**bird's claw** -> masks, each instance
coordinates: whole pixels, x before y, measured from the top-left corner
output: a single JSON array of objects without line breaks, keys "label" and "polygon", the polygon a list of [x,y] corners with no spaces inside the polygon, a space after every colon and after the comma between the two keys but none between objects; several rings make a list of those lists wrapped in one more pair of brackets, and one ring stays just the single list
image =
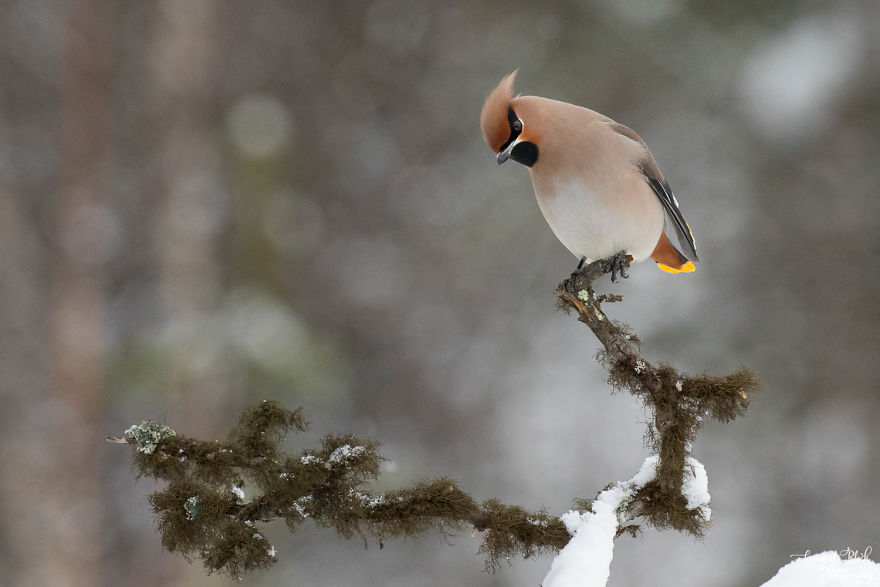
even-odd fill
[{"label": "bird's claw", "polygon": [[612,283],[619,283],[618,274],[624,278],[628,278],[629,276],[626,270],[629,266],[629,262],[625,253],[621,251],[614,256],[604,261],[603,262],[603,268],[605,272],[610,272]]}]

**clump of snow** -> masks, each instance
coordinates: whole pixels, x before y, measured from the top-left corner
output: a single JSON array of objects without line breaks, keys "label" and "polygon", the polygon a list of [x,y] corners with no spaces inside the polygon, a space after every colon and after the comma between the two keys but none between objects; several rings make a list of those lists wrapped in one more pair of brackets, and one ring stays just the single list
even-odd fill
[{"label": "clump of snow", "polygon": [[775,576],[760,587],[877,587],[880,583],[880,565],[865,557],[858,556],[842,559],[838,553],[833,551],[827,551],[817,554],[799,558],[782,567]]},{"label": "clump of snow", "polygon": [[592,504],[592,512],[581,513],[573,510],[562,515],[561,519],[569,532],[573,537],[552,562],[550,570],[542,583],[543,587],[604,587],[610,575],[610,564],[613,557],[614,538],[619,524],[620,508],[624,501],[629,499],[646,483],[654,478],[658,458],[653,456],[647,458],[637,474],[627,482],[619,482],[601,493]]},{"label": "clump of snow", "polygon": [[277,551],[274,545],[272,546],[271,546],[267,549],[267,553],[269,557],[274,559],[277,555]]},{"label": "clump of snow", "polygon": [[653,480],[656,474],[656,468],[660,458],[656,455],[653,455],[646,458],[637,474],[629,482],[641,487]]},{"label": "clump of snow", "polygon": [[617,526],[616,506],[620,503],[612,500],[600,502],[602,495],[593,505],[597,513],[570,511],[560,517],[573,537],[553,561],[551,567],[542,584],[545,587],[600,587],[605,585],[610,574],[610,565],[613,554],[613,544]]},{"label": "clump of snow", "polygon": [[[569,532],[573,537],[552,562],[550,570],[542,583],[543,587],[604,587],[610,575],[610,564],[613,557],[614,539],[619,525],[626,521],[626,509],[637,492],[646,484],[654,479],[659,458],[655,455],[646,458],[638,472],[629,481],[619,482],[602,492],[592,504],[592,512],[570,511],[560,517]],[[710,514],[709,505],[708,479],[704,466],[694,458],[688,457],[682,492],[687,499],[689,509],[702,508],[707,520]]]},{"label": "clump of snow", "polygon": [[353,446],[346,444],[334,450],[330,455],[327,462],[325,463],[325,467],[329,469],[336,465],[342,464],[349,460],[360,456],[367,450],[362,446]]},{"label": "clump of snow", "polygon": [[380,495],[370,498],[367,495],[364,500],[364,507],[372,509],[381,505],[385,504],[385,495]]},{"label": "clump of snow", "polygon": [[359,501],[363,507],[370,509],[374,508],[385,503],[385,496],[381,494],[374,496],[352,489],[350,489],[348,494]]},{"label": "clump of snow", "polygon": [[231,489],[232,493],[240,500],[244,501],[245,499],[245,493],[243,489],[242,488],[232,484]]},{"label": "clump of snow", "polygon": [[293,504],[292,503],[292,508],[304,519],[310,517],[306,510],[307,504],[313,500],[313,497],[310,495],[306,495],[295,500]]},{"label": "clump of snow", "polygon": [[[696,459],[692,457],[687,457],[685,472],[685,476],[683,480],[682,493],[687,500],[687,509],[702,508],[704,516],[709,519],[711,512],[709,505],[711,497],[708,490],[708,476],[704,466]],[[646,458],[638,473],[627,483],[635,485],[636,491],[654,478],[659,457],[655,455]]]},{"label": "clump of snow", "polygon": [[307,466],[319,462],[320,460],[319,458],[313,455],[305,455],[300,458],[302,464]]},{"label": "clump of snow", "polygon": [[710,495],[708,489],[708,477],[705,468],[699,461],[692,457],[687,457],[687,466],[685,470],[686,475],[683,481],[682,494],[688,499],[687,508],[692,509],[700,508],[704,518],[709,521],[711,514],[711,510],[709,506],[710,500]]}]

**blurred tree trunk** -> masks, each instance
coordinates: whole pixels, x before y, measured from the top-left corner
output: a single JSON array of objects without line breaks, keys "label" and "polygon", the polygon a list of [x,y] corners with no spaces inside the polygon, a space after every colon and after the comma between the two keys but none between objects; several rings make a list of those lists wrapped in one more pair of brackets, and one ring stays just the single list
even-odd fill
[{"label": "blurred tree trunk", "polygon": [[61,68],[58,188],[53,205],[54,247],[49,316],[50,358],[49,401],[45,418],[52,456],[33,501],[40,502],[44,519],[31,522],[41,524],[47,547],[34,553],[32,565],[42,570],[40,579],[51,585],[97,585],[101,584],[102,502],[95,434],[99,422],[104,362],[103,355],[106,298],[104,280],[110,247],[112,216],[108,210],[109,124],[111,81],[111,4],[93,0],[78,0],[69,4],[68,38]]},{"label": "blurred tree trunk", "polygon": [[[159,4],[149,49],[153,90],[151,108],[155,117],[155,148],[158,161],[158,224],[154,233],[161,283],[167,314],[167,321],[176,334],[188,340],[199,339],[218,301],[222,274],[217,252],[225,205],[215,121],[210,106],[216,91],[218,44],[218,3],[200,0],[183,2],[167,1]],[[173,383],[169,389],[175,409],[202,431],[211,419],[206,404],[216,408],[226,395],[223,375],[206,339],[174,357],[170,369]]]}]

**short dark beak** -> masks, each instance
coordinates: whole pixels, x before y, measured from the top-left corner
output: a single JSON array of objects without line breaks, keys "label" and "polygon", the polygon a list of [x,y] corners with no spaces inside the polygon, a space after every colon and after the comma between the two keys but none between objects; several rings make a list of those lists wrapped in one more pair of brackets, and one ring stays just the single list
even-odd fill
[{"label": "short dark beak", "polygon": [[511,144],[507,146],[504,150],[500,151],[497,156],[497,161],[498,165],[505,163],[511,156],[512,150],[516,143],[512,142]]}]

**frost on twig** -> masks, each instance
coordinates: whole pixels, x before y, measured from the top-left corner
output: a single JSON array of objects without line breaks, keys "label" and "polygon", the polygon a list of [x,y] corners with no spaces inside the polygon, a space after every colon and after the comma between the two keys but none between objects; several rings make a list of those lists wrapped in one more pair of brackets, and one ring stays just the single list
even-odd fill
[{"label": "frost on twig", "polygon": [[286,455],[278,447],[289,430],[305,431],[307,423],[302,407],[292,412],[269,400],[245,409],[226,442],[190,439],[159,423],[147,421],[108,441],[132,445],[137,474],[167,481],[167,487],[149,496],[165,548],[189,559],[200,558],[209,572],[222,572],[233,576],[272,565],[278,554],[256,525],[282,519],[293,533],[306,521],[334,530],[344,537],[374,538],[381,548],[387,539],[415,536],[432,529],[445,535],[471,527],[482,533],[480,549],[490,570],[512,557],[555,553],[570,543],[601,544],[602,559],[610,563],[613,539],[624,533],[636,534],[642,522],[660,528],[676,528],[700,537],[709,522],[705,469],[690,456],[690,447],[704,417],[727,421],[745,412],[749,395],[759,388],[755,375],[744,369],[725,377],[685,376],[666,364],[653,365],[638,354],[638,340],[625,325],[608,319],[600,304],[622,300],[621,295],[595,294],[591,283],[605,272],[599,261],[585,267],[560,285],[556,292],[561,307],[575,310],[604,346],[599,358],[608,369],[611,386],[635,394],[653,413],[647,437],[655,457],[651,457],[632,481],[612,485],[593,500],[575,499],[576,509],[560,518],[543,511],[534,512],[493,499],[478,502],[446,476],[384,493],[372,493],[366,484],[378,477],[381,458],[376,441],[346,435],[327,435],[319,446]]}]

